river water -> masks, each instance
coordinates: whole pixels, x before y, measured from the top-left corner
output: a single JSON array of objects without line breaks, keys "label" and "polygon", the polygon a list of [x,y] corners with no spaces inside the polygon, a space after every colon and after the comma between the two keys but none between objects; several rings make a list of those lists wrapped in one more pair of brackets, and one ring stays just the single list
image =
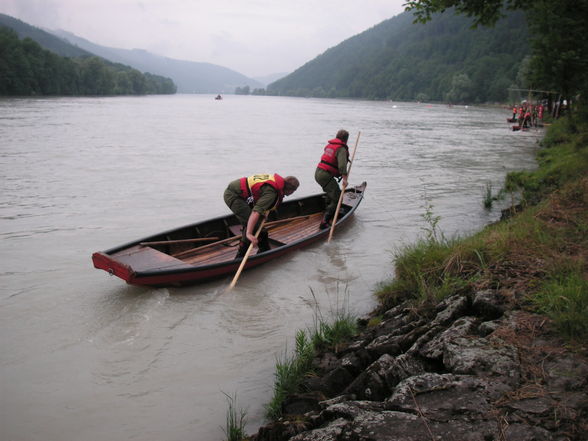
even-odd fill
[{"label": "river water", "polygon": [[[393,276],[393,252],[423,235],[429,226],[422,218],[428,208],[440,218],[439,227],[446,236],[471,233],[500,217],[500,204],[488,212],[482,204],[486,184],[498,191],[507,171],[532,168],[541,131],[511,132],[506,122],[509,110],[405,103],[242,96],[227,96],[220,102],[206,95],[99,98],[0,99],[0,439],[15,441],[156,441],[223,440],[228,395],[237,397],[237,407],[246,410],[250,433],[263,423],[264,406],[271,398],[275,361],[292,348],[295,331],[311,326],[318,307],[324,316],[346,303],[353,314],[362,315],[374,307],[373,291],[377,283]],[[362,131],[349,183],[368,182],[365,196],[350,227],[336,234],[331,244],[317,244],[243,274],[233,292],[224,292],[230,278],[183,288],[136,288],[91,267],[91,253],[168,229],[228,213],[221,196],[230,179],[261,172],[297,175],[302,184],[292,198],[320,192],[312,176],[324,145],[341,128],[349,129],[351,150]]]}]

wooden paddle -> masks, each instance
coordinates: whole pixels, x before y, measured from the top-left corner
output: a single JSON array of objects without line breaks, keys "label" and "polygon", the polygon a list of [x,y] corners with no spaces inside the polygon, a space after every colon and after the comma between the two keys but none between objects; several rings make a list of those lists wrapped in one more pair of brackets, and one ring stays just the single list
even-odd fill
[{"label": "wooden paddle", "polygon": [[[333,219],[329,235],[327,242],[329,243],[331,241],[334,231],[338,216],[342,203],[346,187],[346,185],[342,185],[342,189]],[[347,179],[348,181],[351,169],[353,164],[355,155],[359,141],[360,136],[362,131],[359,131],[358,134],[349,167],[347,171]]]},{"label": "wooden paddle", "polygon": [[[253,247],[253,243],[251,242],[233,279],[227,290],[230,291],[235,286],[238,279],[245,266],[246,263],[252,251]],[[257,239],[264,226],[267,217],[264,217],[257,231],[254,236]]]}]

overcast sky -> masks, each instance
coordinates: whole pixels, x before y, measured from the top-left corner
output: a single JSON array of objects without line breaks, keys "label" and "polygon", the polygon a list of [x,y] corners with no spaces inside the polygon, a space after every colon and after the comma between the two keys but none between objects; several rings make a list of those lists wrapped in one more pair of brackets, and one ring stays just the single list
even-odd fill
[{"label": "overcast sky", "polygon": [[219,64],[251,77],[292,71],[344,40],[402,12],[404,0],[252,0],[248,1],[230,0],[0,0],[0,12],[12,16],[32,25],[48,29],[63,29],[100,45],[125,49],[140,48],[156,54],[179,59]]}]

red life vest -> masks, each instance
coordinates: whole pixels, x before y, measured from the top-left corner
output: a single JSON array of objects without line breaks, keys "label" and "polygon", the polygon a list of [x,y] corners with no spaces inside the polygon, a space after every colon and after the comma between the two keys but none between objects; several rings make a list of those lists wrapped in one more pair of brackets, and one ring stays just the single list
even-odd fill
[{"label": "red life vest", "polygon": [[252,196],[254,203],[261,197],[261,186],[268,184],[278,191],[278,197],[276,203],[273,208],[274,209],[278,207],[282,201],[284,196],[284,187],[285,183],[283,178],[277,174],[259,174],[246,177],[240,178],[242,197],[247,200]]},{"label": "red life vest", "polygon": [[342,141],[337,138],[328,141],[327,145],[325,146],[323,155],[321,156],[321,160],[317,167],[325,170],[329,172],[334,176],[337,177],[341,175],[338,166],[337,153],[340,148],[346,148],[347,158],[349,157],[348,146]]}]

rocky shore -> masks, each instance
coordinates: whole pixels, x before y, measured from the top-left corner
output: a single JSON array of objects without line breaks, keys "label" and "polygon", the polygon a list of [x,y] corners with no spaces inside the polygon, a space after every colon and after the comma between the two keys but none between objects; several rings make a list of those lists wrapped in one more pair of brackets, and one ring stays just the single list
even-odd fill
[{"label": "rocky shore", "polygon": [[494,290],[483,290],[470,295],[455,295],[428,309],[417,309],[405,303],[379,314],[384,318],[376,326],[367,326],[369,317],[362,320],[364,330],[353,342],[332,352],[322,353],[314,359],[314,375],[305,380],[304,393],[289,396],[283,405],[283,418],[265,426],[248,439],[254,441],[415,441],[425,440],[509,441],[588,441],[588,358],[580,351],[571,349],[552,332],[547,318],[521,310]]}]

